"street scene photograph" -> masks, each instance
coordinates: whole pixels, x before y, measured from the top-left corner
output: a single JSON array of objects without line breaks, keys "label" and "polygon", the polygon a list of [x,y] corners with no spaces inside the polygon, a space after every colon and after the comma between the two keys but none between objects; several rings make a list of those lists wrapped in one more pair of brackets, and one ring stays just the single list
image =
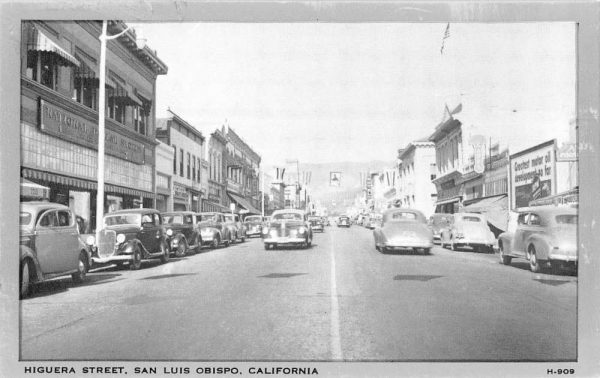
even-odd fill
[{"label": "street scene photograph", "polygon": [[577,86],[577,24],[573,22],[411,22],[397,23],[291,22],[251,23],[219,22],[146,22],[138,20],[25,20],[20,23],[20,156],[13,156],[20,169],[19,238],[19,361],[186,361],[409,362],[556,362],[547,368],[578,360],[578,226],[579,204]]}]

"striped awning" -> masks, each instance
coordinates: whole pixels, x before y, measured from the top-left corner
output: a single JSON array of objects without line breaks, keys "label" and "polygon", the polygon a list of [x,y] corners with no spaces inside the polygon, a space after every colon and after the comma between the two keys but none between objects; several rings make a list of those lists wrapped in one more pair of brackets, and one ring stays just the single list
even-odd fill
[{"label": "striped awning", "polygon": [[137,106],[143,106],[142,101],[134,94],[134,90],[132,86],[128,84],[123,85],[116,80],[112,78],[111,82],[114,86],[114,90],[111,96],[114,100],[126,104],[124,105]]},{"label": "striped awning", "polygon": [[54,42],[36,27],[34,26],[27,29],[27,51],[37,51],[51,53],[58,57],[58,63],[61,65],[71,65],[79,67],[80,63],[74,56],[70,54]]}]

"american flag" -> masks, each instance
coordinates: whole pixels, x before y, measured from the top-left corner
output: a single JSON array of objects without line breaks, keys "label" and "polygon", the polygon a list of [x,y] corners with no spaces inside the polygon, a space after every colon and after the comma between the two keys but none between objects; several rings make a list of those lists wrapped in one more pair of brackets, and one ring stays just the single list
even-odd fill
[{"label": "american flag", "polygon": [[449,24],[448,22],[443,38],[441,47],[440,52],[442,55],[444,48],[445,40],[450,37]]}]

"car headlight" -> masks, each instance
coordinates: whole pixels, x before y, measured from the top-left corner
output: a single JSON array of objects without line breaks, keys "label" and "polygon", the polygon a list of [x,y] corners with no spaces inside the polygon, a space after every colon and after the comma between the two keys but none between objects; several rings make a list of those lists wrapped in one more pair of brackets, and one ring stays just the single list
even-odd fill
[{"label": "car headlight", "polygon": [[118,234],[116,238],[117,243],[121,244],[122,243],[125,241],[126,237],[124,234]]},{"label": "car headlight", "polygon": [[89,235],[86,239],[86,241],[85,241],[87,245],[92,246],[94,245],[95,241],[95,237],[91,235]]},{"label": "car headlight", "polygon": [[299,231],[297,232],[301,234],[306,232],[306,228],[305,227],[301,227],[297,230]]},{"label": "car headlight", "polygon": [[168,236],[172,236],[173,235],[173,231],[172,229],[168,229],[166,232],[166,233]]}]

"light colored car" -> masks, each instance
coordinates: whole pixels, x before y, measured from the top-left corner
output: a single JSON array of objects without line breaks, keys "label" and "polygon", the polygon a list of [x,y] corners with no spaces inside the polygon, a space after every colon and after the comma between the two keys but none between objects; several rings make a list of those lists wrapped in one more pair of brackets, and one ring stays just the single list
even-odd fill
[{"label": "light colored car", "polygon": [[300,246],[304,248],[309,248],[312,244],[312,240],[313,236],[311,227],[305,212],[301,210],[291,209],[285,209],[283,210],[277,210],[272,214],[272,218],[269,227],[264,227],[262,233],[263,240],[265,249],[274,248],[281,246]]},{"label": "light colored car", "polygon": [[432,232],[428,226],[427,221],[423,213],[418,210],[406,208],[394,208],[385,211],[382,217],[382,226],[373,231],[375,246],[377,250],[384,253],[393,250],[410,250],[424,254],[428,254],[433,246],[433,236]]},{"label": "light colored car", "polygon": [[488,225],[487,219],[484,215],[476,213],[454,213],[450,219],[450,223],[447,228],[441,230],[441,247],[449,245],[451,250],[455,251],[459,248],[464,247],[468,247],[472,248],[477,252],[493,252],[493,248],[496,243],[495,237]]},{"label": "light colored car", "polygon": [[322,217],[318,216],[309,216],[308,219],[311,225],[313,232],[318,231],[322,233],[324,232],[324,223]]},{"label": "light colored car", "polygon": [[244,218],[244,223],[246,230],[246,236],[249,238],[253,236],[258,236],[259,238],[262,234],[262,229],[265,221],[263,217],[259,215],[249,215]]},{"label": "light colored car", "polygon": [[428,223],[433,233],[434,243],[441,242],[441,230],[448,228],[451,222],[452,214],[441,213],[437,213],[432,215],[429,219]]},{"label": "light colored car", "polygon": [[81,239],[75,215],[67,206],[48,202],[22,202],[19,219],[20,227],[20,297],[25,297],[31,293],[32,284],[60,276],[71,275],[74,282],[79,283],[83,281],[90,266],[91,258],[90,250]]},{"label": "light colored car", "polygon": [[556,268],[577,268],[578,260],[577,237],[577,224],[578,220],[577,209],[566,206],[540,206],[520,210],[517,219],[517,226],[515,232],[505,232],[500,235],[498,241],[498,251],[501,262],[508,266],[513,258],[522,258],[528,260],[532,272],[539,272],[547,267]]},{"label": "light colored car", "polygon": [[205,244],[209,244],[212,248],[216,248],[222,245],[229,246],[235,239],[234,235],[231,233],[232,227],[226,225],[223,213],[213,212],[204,212],[197,215],[197,220],[199,225],[202,241]]},{"label": "light colored car", "polygon": [[370,229],[374,229],[378,227],[381,227],[382,221],[382,214],[376,213],[372,213],[369,217],[366,224],[366,227]]},{"label": "light colored car", "polygon": [[239,240],[244,243],[246,236],[246,228],[243,223],[242,223],[238,214],[223,214],[225,219],[225,223],[226,227],[230,227],[232,235],[234,235],[234,240]]}]

